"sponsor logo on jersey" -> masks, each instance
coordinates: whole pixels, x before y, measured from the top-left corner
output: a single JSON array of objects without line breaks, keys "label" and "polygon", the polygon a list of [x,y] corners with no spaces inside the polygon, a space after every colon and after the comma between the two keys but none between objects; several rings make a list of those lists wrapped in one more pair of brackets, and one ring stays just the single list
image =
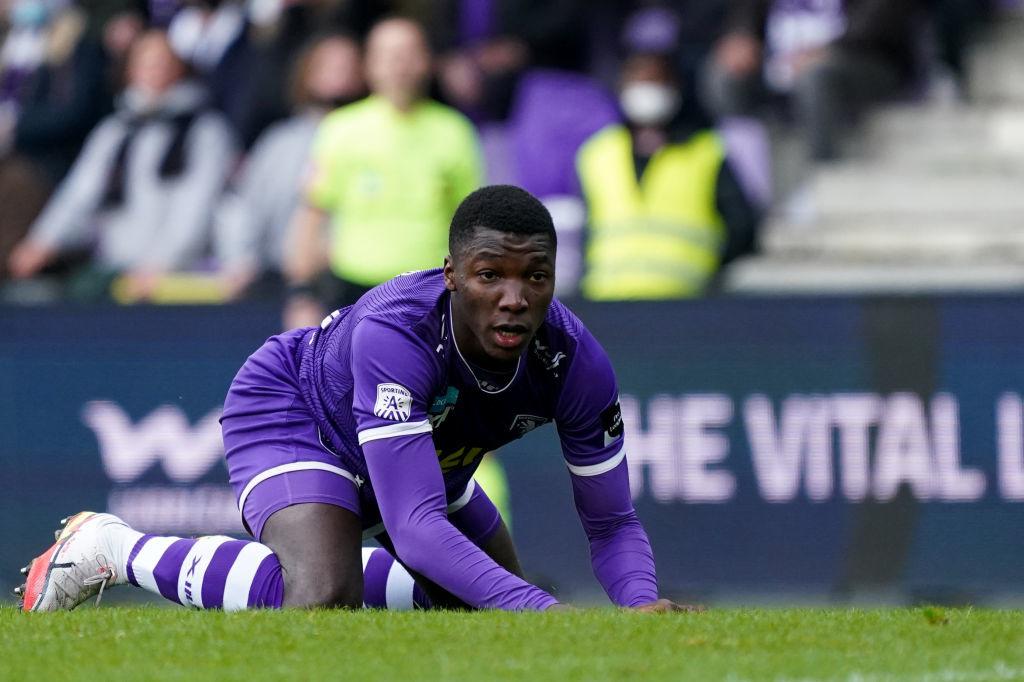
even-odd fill
[{"label": "sponsor logo on jersey", "polygon": [[457,402],[459,394],[458,388],[449,386],[444,394],[434,397],[428,412],[428,417],[432,427],[435,429],[443,423]]},{"label": "sponsor logo on jersey", "polygon": [[484,447],[473,447],[463,446],[454,451],[446,452],[440,449],[436,450],[442,472],[447,473],[457,468],[473,466],[485,451]]},{"label": "sponsor logo on jersey", "polygon": [[411,393],[403,386],[393,383],[382,383],[377,385],[377,394],[374,409],[374,413],[377,417],[393,421],[406,421],[410,418],[412,399]]},{"label": "sponsor logo on jersey", "polygon": [[516,437],[520,437],[551,420],[547,419],[549,418],[526,414],[516,415],[510,428]]},{"label": "sponsor logo on jersey", "polygon": [[554,352],[547,346],[541,343],[540,339],[534,339],[533,346],[534,353],[545,369],[551,372],[555,378],[559,378],[559,366],[568,356],[562,351]]},{"label": "sponsor logo on jersey", "polygon": [[620,405],[617,398],[616,401],[601,413],[600,417],[604,436],[604,445],[609,445],[622,436],[624,432],[623,422]]}]

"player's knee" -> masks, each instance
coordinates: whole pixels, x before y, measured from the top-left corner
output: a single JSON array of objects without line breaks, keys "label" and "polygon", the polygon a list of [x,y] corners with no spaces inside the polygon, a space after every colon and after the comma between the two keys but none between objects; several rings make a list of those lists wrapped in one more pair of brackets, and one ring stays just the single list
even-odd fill
[{"label": "player's knee", "polygon": [[285,576],[285,606],[304,608],[314,608],[318,607],[358,609],[362,607],[362,576],[351,576],[343,574],[317,574],[309,572],[302,572]]}]

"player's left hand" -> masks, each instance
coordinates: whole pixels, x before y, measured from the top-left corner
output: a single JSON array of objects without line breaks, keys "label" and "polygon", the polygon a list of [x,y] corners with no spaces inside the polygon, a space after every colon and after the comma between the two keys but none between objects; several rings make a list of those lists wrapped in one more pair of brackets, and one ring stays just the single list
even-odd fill
[{"label": "player's left hand", "polygon": [[696,613],[701,613],[707,610],[703,605],[689,605],[679,604],[667,599],[660,599],[650,603],[634,607],[631,609],[643,612],[650,613],[687,612]]}]

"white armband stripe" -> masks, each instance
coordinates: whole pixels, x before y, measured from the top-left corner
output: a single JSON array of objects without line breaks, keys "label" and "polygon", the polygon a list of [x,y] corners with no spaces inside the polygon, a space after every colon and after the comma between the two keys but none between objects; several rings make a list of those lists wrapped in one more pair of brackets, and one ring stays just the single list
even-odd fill
[{"label": "white armband stripe", "polygon": [[432,433],[432,429],[429,419],[417,422],[404,422],[366,429],[362,431],[358,432],[358,443],[362,445],[370,441],[382,439],[428,433]]},{"label": "white armband stripe", "polygon": [[578,465],[574,465],[566,461],[566,466],[573,475],[587,477],[599,475],[612,470],[622,462],[626,454],[626,449],[624,445],[615,455],[604,461],[596,464],[583,466]]}]

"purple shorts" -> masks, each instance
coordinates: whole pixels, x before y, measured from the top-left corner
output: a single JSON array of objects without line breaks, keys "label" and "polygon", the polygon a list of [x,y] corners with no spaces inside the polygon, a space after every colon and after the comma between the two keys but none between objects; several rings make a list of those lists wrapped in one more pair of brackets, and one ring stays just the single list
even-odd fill
[{"label": "purple shorts", "polygon": [[[363,523],[365,539],[385,532],[375,502],[360,495],[361,478],[349,470],[344,461],[326,446],[311,412],[304,402],[298,381],[298,350],[308,329],[297,329],[271,338],[246,361],[229,388],[221,420],[228,473],[246,529],[259,541],[265,523],[272,514],[288,506],[304,503],[324,503],[339,506],[359,516]],[[448,505],[449,518],[470,540],[479,546],[489,538],[499,526],[500,516],[493,504],[480,487],[471,479],[463,494]]]}]

